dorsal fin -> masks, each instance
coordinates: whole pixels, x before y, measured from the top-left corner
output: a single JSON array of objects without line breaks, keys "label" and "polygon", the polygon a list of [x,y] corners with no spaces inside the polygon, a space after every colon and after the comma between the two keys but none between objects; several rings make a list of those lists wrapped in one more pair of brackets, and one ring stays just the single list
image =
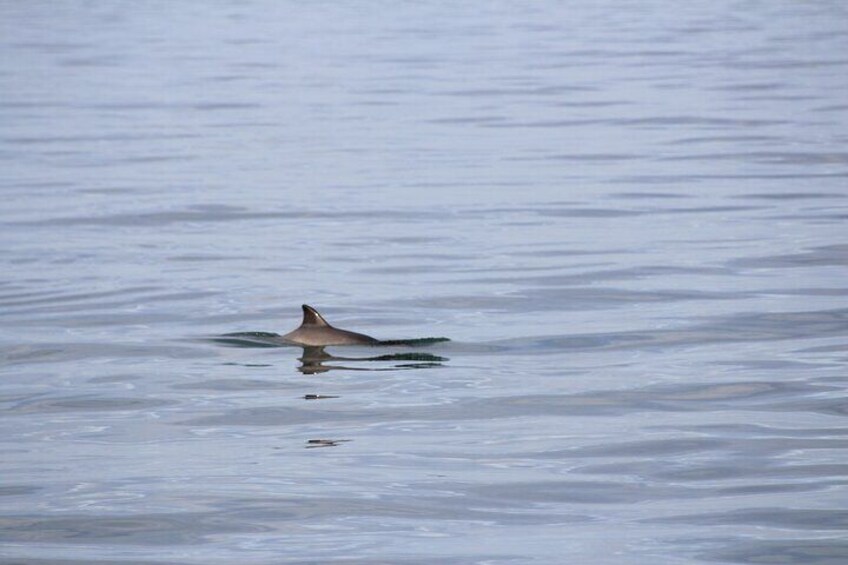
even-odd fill
[{"label": "dorsal fin", "polygon": [[321,326],[330,327],[330,325],[315,309],[303,303],[302,307],[303,311],[303,317],[302,326]]}]

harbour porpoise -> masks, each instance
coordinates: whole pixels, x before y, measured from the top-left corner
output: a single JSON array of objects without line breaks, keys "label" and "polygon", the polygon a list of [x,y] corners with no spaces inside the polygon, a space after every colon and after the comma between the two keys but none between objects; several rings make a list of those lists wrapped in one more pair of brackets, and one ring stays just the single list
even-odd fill
[{"label": "harbour porpoise", "polygon": [[[407,339],[379,340],[367,335],[334,327],[327,322],[319,312],[310,306],[302,304],[303,318],[301,325],[296,329],[282,336],[276,333],[262,332],[241,332],[224,334],[215,338],[214,341],[242,347],[278,347],[282,345],[296,345],[305,348],[322,348],[326,346],[344,345],[387,346],[412,347],[427,346],[438,343],[451,341],[444,337],[431,337]],[[386,360],[382,358],[374,360]]]},{"label": "harbour porpoise", "polygon": [[302,305],[303,316],[302,324],[295,330],[282,336],[282,340],[299,345],[306,346],[351,345],[380,345],[381,341],[367,335],[351,331],[336,328],[329,324],[318,311],[307,304]]}]

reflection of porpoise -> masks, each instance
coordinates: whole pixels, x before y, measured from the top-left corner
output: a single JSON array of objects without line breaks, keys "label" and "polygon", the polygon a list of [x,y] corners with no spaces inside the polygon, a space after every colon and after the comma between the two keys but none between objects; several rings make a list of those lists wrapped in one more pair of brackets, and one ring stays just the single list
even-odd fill
[{"label": "reflection of porpoise", "polygon": [[302,304],[303,314],[303,320],[301,326],[289,333],[282,336],[283,339],[291,343],[306,346],[351,345],[379,345],[381,341],[366,335],[346,330],[338,329],[332,326],[313,308]]}]

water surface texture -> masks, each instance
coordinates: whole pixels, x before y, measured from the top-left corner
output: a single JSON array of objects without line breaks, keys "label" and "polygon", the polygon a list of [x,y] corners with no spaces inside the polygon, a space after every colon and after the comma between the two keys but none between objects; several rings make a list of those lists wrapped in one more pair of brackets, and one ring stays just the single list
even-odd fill
[{"label": "water surface texture", "polygon": [[[5,2],[0,5],[0,372],[0,563],[36,565],[109,564],[605,564],[764,563],[832,565],[848,563],[848,229],[848,9],[843,1],[647,1],[587,2]],[[234,332],[289,332],[299,324],[301,303],[313,304],[335,325],[386,340],[447,336],[450,342],[311,349],[214,337]]]}]

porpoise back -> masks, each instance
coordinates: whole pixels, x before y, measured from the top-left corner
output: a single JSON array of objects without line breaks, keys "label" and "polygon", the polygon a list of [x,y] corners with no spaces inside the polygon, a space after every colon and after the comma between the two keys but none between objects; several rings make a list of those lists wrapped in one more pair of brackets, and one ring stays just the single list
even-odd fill
[{"label": "porpoise back", "polygon": [[380,341],[372,337],[359,333],[336,328],[331,325],[323,318],[319,312],[310,306],[302,304],[303,316],[302,324],[295,330],[281,337],[285,340],[294,344],[305,346],[352,345],[379,345]]}]

